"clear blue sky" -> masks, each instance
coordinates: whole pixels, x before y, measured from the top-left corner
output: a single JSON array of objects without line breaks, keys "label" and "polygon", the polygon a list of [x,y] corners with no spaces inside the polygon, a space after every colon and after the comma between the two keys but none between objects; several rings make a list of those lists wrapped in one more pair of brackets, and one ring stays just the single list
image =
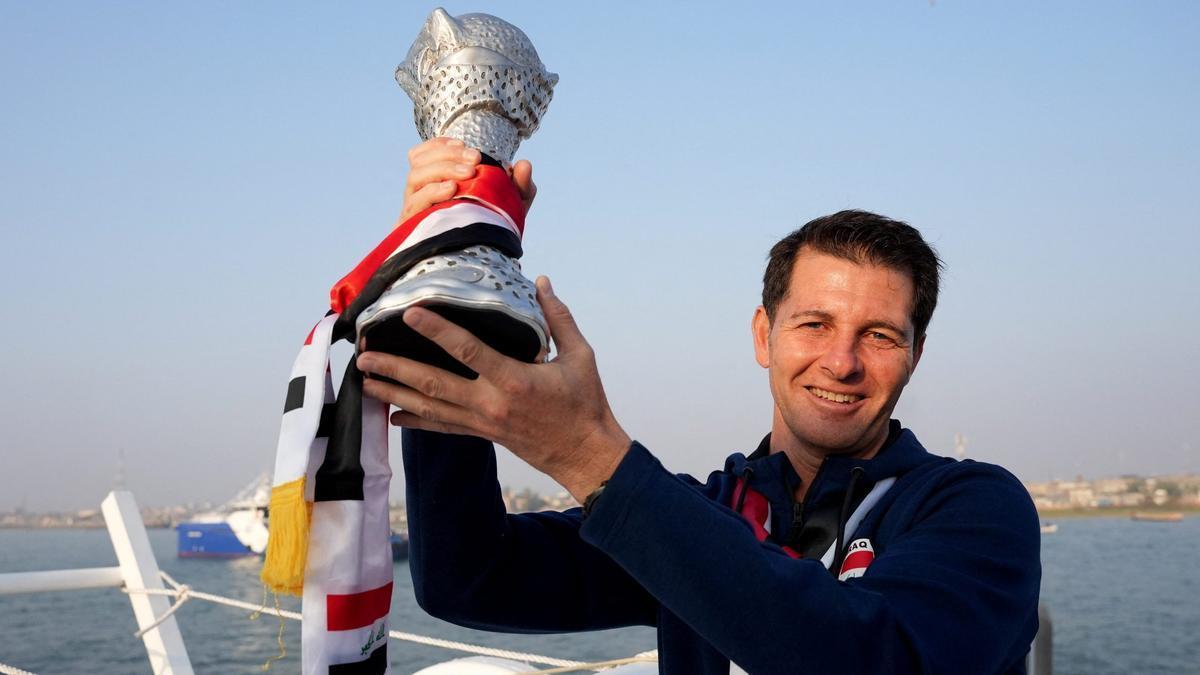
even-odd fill
[{"label": "clear blue sky", "polygon": [[[619,421],[674,469],[706,475],[731,451],[752,449],[771,419],[765,374],[753,362],[748,328],[766,251],[775,240],[813,217],[853,206],[912,222],[938,247],[949,268],[924,358],[897,412],[931,449],[950,454],[955,432],[969,437],[968,455],[1005,465],[1023,478],[1200,470],[1200,123],[1200,4],[1189,2],[921,2],[785,3],[738,8],[732,3],[448,3],[449,12],[490,11],[524,28],[561,81],[541,130],[520,152],[533,161],[541,191],[526,231],[526,270],[552,276],[595,348]],[[128,484],[147,505],[223,499],[271,463],[287,376],[298,343],[324,311],[327,289],[389,230],[400,208],[407,147],[416,142],[410,103],[391,78],[433,4],[33,2],[0,1],[0,262],[8,327],[0,338],[0,509],[93,507],[111,485],[121,450]],[[503,479],[548,490],[549,481],[505,457]]]}]

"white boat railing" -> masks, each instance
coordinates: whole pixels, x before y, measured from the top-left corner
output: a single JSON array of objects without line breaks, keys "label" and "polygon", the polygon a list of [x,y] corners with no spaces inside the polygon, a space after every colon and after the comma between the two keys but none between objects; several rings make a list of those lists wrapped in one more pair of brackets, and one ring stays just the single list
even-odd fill
[{"label": "white boat railing", "polygon": [[[429,637],[395,630],[390,630],[388,638],[472,654],[547,665],[575,670],[592,668],[595,664],[540,655],[531,653],[500,649]],[[162,577],[170,587],[166,589],[123,589],[128,595],[140,594],[172,597],[177,600],[168,612],[168,616],[188,600],[195,599],[258,613],[267,613],[282,619],[302,621],[302,615],[298,612],[267,607],[209,593],[200,592],[176,581],[164,572]],[[638,661],[652,660],[642,654],[632,658]]]},{"label": "white boat railing", "polygon": [[[111,492],[102,503],[102,513],[119,562],[115,567],[0,573],[0,595],[117,587],[129,596],[138,627],[135,636],[142,637],[154,675],[191,675],[193,671],[174,613],[186,602],[195,599],[276,616],[282,619],[301,620],[300,613],[262,606],[195,590],[177,582],[159,568],[133,495],[127,491]],[[572,672],[625,664],[657,662],[656,653],[650,652],[612,661],[589,663],[451,641],[392,630],[388,634],[390,638],[476,655],[553,666],[552,672]],[[0,675],[34,675],[26,671],[0,662]]]},{"label": "white boat railing", "polygon": [[1027,675],[1053,675],[1053,628],[1051,618],[1048,610],[1043,604],[1039,604],[1038,611],[1039,626],[1026,660],[1027,670]]},{"label": "white boat railing", "polygon": [[0,574],[0,595],[20,593],[33,593],[64,590],[77,590],[112,587],[120,587],[123,583],[120,567],[105,567]]},{"label": "white boat railing", "polygon": [[[106,587],[120,587],[153,590],[166,590],[138,508],[132,494],[126,491],[117,491],[109,494],[102,502],[102,512],[118,561],[117,567],[7,573],[0,575],[0,594],[76,590]],[[181,633],[173,616],[169,616],[170,604],[165,596],[146,594],[130,594],[130,601],[153,672],[157,675],[191,675],[193,671]],[[10,672],[18,671],[8,666]]]}]

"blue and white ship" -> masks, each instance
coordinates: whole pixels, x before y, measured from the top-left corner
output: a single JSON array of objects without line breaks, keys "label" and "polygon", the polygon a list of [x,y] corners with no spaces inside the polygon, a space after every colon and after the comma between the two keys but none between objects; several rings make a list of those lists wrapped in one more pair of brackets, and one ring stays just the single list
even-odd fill
[{"label": "blue and white ship", "polygon": [[270,490],[270,477],[263,473],[253,482],[244,488],[232,499],[217,510],[197,515],[190,520],[176,525],[179,557],[200,557],[221,558],[260,555],[265,551],[268,539],[267,512]]},{"label": "blue and white ship", "polygon": [[[231,500],[217,510],[197,515],[190,520],[176,525],[178,557],[223,558],[262,555],[265,551],[268,539],[268,509],[270,489],[270,476],[264,473],[243,489]],[[405,534],[392,532],[391,537],[393,560],[408,560],[408,540]]]}]

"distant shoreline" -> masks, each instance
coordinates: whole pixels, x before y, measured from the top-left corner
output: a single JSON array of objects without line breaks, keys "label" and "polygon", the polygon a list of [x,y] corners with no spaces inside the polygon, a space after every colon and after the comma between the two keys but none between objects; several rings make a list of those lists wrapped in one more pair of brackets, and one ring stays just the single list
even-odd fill
[{"label": "distant shoreline", "polygon": [[[1180,506],[1170,507],[1136,508],[1132,507],[1104,508],[1084,508],[1053,510],[1038,510],[1040,521],[1047,522],[1057,520],[1075,519],[1092,517],[1099,518],[1129,518],[1135,513],[1183,513],[1186,517],[1200,514],[1200,506]],[[104,530],[104,523],[96,524],[53,525],[46,526],[14,525],[0,525],[0,531],[32,530]],[[147,524],[145,529],[174,529],[170,524]]]},{"label": "distant shoreline", "polygon": [[1178,507],[1163,507],[1141,508],[1128,507],[1110,508],[1085,508],[1054,510],[1042,510],[1038,512],[1041,521],[1049,521],[1059,519],[1068,519],[1092,517],[1119,518],[1129,518],[1135,513],[1183,513],[1187,515],[1194,515],[1200,512],[1200,507],[1194,506],[1180,506]]},{"label": "distant shoreline", "polygon": [[[104,523],[100,524],[47,525],[0,525],[0,531],[33,530],[74,530],[78,531],[99,530],[107,529]],[[173,529],[174,525],[162,524],[145,524],[146,530],[169,529]]]}]

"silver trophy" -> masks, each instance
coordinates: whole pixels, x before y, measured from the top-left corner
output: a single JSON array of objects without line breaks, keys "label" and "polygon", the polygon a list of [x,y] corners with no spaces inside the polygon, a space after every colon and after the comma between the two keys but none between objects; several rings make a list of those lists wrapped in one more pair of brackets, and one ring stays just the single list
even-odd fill
[{"label": "silver trophy", "polygon": [[[536,131],[550,101],[558,76],[546,71],[528,37],[517,27],[488,14],[465,14],[454,18],[440,8],[432,12],[394,77],[413,101],[415,123],[422,139],[446,136],[460,139],[506,169],[510,167],[519,143]],[[487,242],[468,242],[469,246],[438,252],[415,263],[356,318],[357,347],[396,353],[473,377],[473,373],[410,329],[398,319],[408,307],[424,306],[465,327],[500,352],[530,362],[547,349],[549,335],[532,283],[521,274],[519,261]],[[512,236],[520,246],[514,226]]]}]

